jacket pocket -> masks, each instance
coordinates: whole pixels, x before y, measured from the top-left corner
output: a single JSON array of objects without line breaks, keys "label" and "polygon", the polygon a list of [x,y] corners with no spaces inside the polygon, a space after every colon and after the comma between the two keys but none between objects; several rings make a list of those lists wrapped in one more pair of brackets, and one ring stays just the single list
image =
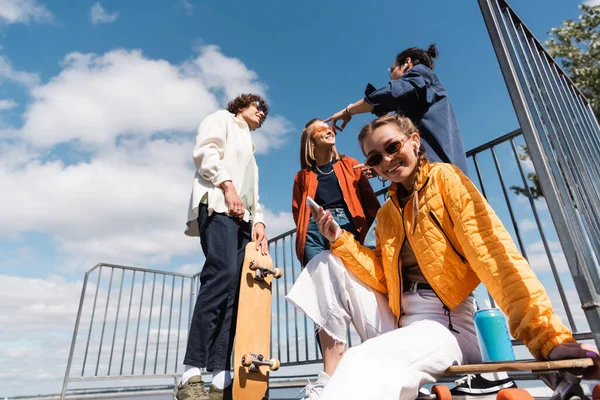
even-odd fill
[{"label": "jacket pocket", "polygon": [[444,236],[451,247],[455,253],[456,253],[463,263],[467,263],[467,261],[465,257],[458,251],[452,242],[449,237],[445,232],[440,222],[437,218],[433,211],[429,210],[429,214],[434,223],[439,229]]}]

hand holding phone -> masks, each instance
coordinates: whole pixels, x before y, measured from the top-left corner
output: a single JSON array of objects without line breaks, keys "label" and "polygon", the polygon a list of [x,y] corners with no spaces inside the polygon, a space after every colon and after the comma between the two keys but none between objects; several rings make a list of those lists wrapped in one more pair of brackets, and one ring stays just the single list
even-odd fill
[{"label": "hand holding phone", "polygon": [[[314,211],[313,215],[317,215],[318,212],[320,208],[320,206],[309,196],[306,197],[306,202],[309,207]],[[335,233],[340,228],[337,222],[333,219],[330,226],[330,231]]]}]

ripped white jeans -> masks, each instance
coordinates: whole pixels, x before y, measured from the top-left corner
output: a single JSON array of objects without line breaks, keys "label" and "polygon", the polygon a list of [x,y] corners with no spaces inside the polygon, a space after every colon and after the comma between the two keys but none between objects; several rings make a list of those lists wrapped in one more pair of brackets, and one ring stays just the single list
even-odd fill
[{"label": "ripped white jeans", "polygon": [[448,330],[449,318],[440,300],[432,290],[415,289],[405,292],[402,297],[403,315],[400,320],[401,329],[396,327],[395,317],[389,308],[387,297],[367,286],[345,267],[341,259],[328,251],[324,251],[309,262],[285,298],[303,312],[318,326],[338,342],[346,343],[346,334],[351,322],[364,343],[352,347],[346,352],[321,397],[322,400],[339,399],[415,399],[422,384],[435,382],[450,365],[482,362],[474,327],[473,316],[476,309],[475,299],[469,297],[451,312],[452,324],[455,332]]}]

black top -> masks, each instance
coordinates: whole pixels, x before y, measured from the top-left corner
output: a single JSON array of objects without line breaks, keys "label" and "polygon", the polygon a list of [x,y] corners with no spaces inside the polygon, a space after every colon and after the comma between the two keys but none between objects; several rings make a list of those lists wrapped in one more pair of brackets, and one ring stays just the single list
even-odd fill
[{"label": "black top", "polygon": [[317,175],[318,184],[316,194],[314,200],[325,209],[340,208],[346,207],[345,203],[338,179],[333,169],[333,165],[334,161],[325,164],[313,169]]}]

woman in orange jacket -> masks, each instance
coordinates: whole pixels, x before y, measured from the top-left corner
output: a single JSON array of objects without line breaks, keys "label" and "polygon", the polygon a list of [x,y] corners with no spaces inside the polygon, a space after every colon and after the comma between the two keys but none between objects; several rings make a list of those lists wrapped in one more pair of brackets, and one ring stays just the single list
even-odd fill
[{"label": "woman in orange jacket", "polygon": [[[374,250],[361,245],[348,232],[333,226],[330,212],[321,208],[314,217],[320,231],[330,242],[331,253],[343,261],[342,265],[320,258],[321,265],[300,277],[293,288],[291,302],[305,312],[333,341],[343,342],[350,321],[359,326],[365,320],[376,321],[385,332],[347,351],[319,398],[323,400],[357,398],[382,399],[415,399],[422,384],[434,382],[450,365],[480,362],[480,358],[473,320],[475,302],[469,294],[482,281],[498,305],[507,316],[511,335],[524,343],[536,359],[593,358],[596,364],[584,377],[597,379],[600,375],[600,358],[595,346],[576,343],[568,329],[555,314],[548,295],[497,216],[472,182],[455,165],[440,163],[430,164],[424,154],[416,128],[408,118],[388,114],[368,124],[359,133],[360,146],[367,158],[365,164],[392,183],[389,200],[378,211],[376,231],[377,243]],[[387,305],[372,301],[375,292],[387,295]],[[351,273],[360,280],[362,287],[349,278]],[[396,323],[390,327],[388,320],[391,313]]]},{"label": "woman in orange jacket", "polygon": [[300,170],[295,176],[293,189],[292,210],[297,229],[296,250],[299,261],[305,265],[318,254],[329,248],[329,242],[319,233],[306,202],[307,195],[312,198],[325,209],[329,210],[339,224],[362,242],[380,206],[380,204],[367,178],[363,173],[359,163],[353,158],[339,154],[335,147],[336,136],[332,128],[319,119],[311,119],[301,133]]}]

